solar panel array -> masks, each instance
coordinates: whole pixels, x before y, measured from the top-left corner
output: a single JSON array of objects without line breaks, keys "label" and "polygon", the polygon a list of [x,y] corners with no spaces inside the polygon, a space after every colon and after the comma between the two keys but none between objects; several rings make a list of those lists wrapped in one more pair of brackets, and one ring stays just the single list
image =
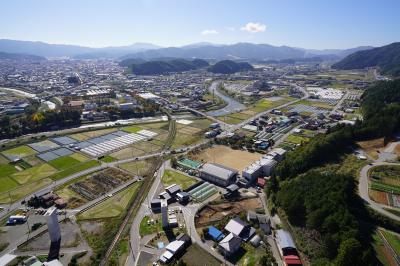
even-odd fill
[{"label": "solar panel array", "polygon": [[[93,143],[93,145],[87,146],[81,149],[81,152],[93,157],[97,157],[102,156],[106,154],[123,148],[137,142],[156,136],[158,134],[151,131],[145,130],[141,130],[140,132],[134,133],[129,134],[124,132],[116,134],[117,132],[111,134],[114,134],[114,138],[111,138],[104,136],[94,139],[96,140],[91,139],[86,141],[88,143]],[[101,137],[103,141],[99,141]]]}]

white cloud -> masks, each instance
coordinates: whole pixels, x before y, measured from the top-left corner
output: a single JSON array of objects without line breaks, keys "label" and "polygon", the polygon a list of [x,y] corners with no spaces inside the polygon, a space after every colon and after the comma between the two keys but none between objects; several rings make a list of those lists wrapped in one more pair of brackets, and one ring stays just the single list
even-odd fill
[{"label": "white cloud", "polygon": [[252,33],[264,32],[266,30],[266,26],[265,24],[249,22],[245,26],[241,27],[241,30],[246,31]]},{"label": "white cloud", "polygon": [[218,34],[218,31],[217,31],[213,29],[207,29],[205,30],[204,30],[200,33],[203,35],[213,35]]}]

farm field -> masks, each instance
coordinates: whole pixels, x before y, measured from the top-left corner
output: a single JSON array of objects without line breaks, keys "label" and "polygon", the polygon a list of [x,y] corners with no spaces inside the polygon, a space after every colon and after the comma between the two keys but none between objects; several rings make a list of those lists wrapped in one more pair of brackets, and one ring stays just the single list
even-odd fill
[{"label": "farm field", "polygon": [[11,197],[11,202],[14,202],[21,199],[30,194],[52,183],[52,180],[49,178],[44,178],[34,182],[20,186],[19,186],[8,192],[0,194],[0,203],[9,203],[10,201],[10,195]]},{"label": "farm field", "polygon": [[165,170],[164,174],[162,178],[162,182],[164,185],[164,187],[174,184],[180,185],[181,189],[185,189],[188,188],[193,185],[197,182],[197,180],[193,178],[173,170]]},{"label": "farm field", "polygon": [[23,184],[41,179],[49,176],[57,172],[57,169],[48,164],[40,164],[42,165],[35,166],[25,170],[13,174],[12,177],[14,179],[20,184]]},{"label": "farm field", "polygon": [[54,180],[58,180],[62,179],[71,175],[90,168],[95,167],[100,165],[101,164],[97,161],[93,160],[85,162],[79,164],[74,167],[68,168],[53,175],[50,177]]},{"label": "farm field", "polygon": [[103,129],[91,131],[81,133],[77,133],[69,136],[79,141],[83,141],[88,139],[91,138],[97,137],[103,135],[117,131],[117,128],[105,128],[107,129]]},{"label": "farm field", "polygon": [[37,154],[35,153],[37,152],[28,146],[24,145],[22,146],[21,146],[3,151],[2,154],[6,156],[12,157],[16,157],[23,158],[32,155]]},{"label": "farm field", "polygon": [[142,176],[146,174],[147,173],[149,168],[151,165],[151,163],[145,160],[141,160],[143,161],[136,161],[120,164],[119,163],[118,167],[131,173],[134,175]]},{"label": "farm field", "polygon": [[125,148],[110,154],[110,156],[116,158],[116,159],[121,160],[139,156],[144,155],[145,153],[144,151],[133,147],[129,147]]},{"label": "farm field", "polygon": [[4,177],[0,177],[0,193],[2,193],[13,189],[17,187],[18,187],[19,184],[13,179],[7,176],[2,176]]},{"label": "farm field", "polygon": [[400,187],[398,186],[394,186],[378,182],[372,181],[370,187],[372,188],[370,189],[381,191],[395,194],[400,195]]},{"label": "farm field", "polygon": [[292,134],[287,137],[285,141],[295,144],[299,144],[306,143],[311,139],[308,138],[303,136],[297,135]]},{"label": "farm field", "polygon": [[381,182],[388,185],[399,186],[400,186],[400,165],[396,165],[390,166],[386,165],[384,166],[378,166],[371,169],[371,173],[370,176],[373,180]]},{"label": "farm field", "polygon": [[333,109],[333,106],[325,102],[320,101],[304,100],[301,100],[295,104],[300,104],[308,106],[312,106],[325,109]]},{"label": "farm field", "polygon": [[135,125],[131,125],[133,126],[130,126],[122,128],[123,131],[130,133],[135,133],[143,129],[142,127]]},{"label": "farm field", "polygon": [[48,164],[60,171],[73,167],[80,163],[80,161],[70,156],[65,156],[49,161]]},{"label": "farm field", "polygon": [[397,255],[398,256],[400,256],[400,236],[396,234],[385,230],[381,230],[382,233],[386,239],[389,243],[392,248],[393,248]]},{"label": "farm field", "polygon": [[221,145],[217,145],[210,148],[206,149],[197,154],[192,155],[193,159],[198,161],[207,162],[213,162],[241,171],[252,163],[260,159],[263,154],[256,153],[252,153],[245,151],[238,150],[234,150],[229,147]]},{"label": "farm field", "polygon": [[110,218],[119,216],[125,209],[131,200],[135,195],[141,184],[141,182],[136,182],[126,189],[114,195],[101,203],[79,215],[78,218],[82,220],[89,219],[95,219]]}]

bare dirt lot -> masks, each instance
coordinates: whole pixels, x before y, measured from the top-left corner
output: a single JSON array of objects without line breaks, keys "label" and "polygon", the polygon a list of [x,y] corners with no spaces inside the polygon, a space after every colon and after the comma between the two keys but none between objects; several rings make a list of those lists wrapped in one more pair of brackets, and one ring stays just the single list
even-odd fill
[{"label": "bare dirt lot", "polygon": [[260,157],[263,155],[259,153],[252,153],[245,151],[238,150],[234,150],[229,147],[221,145],[216,145],[216,146],[204,150],[198,154],[195,154],[191,157],[195,160],[206,162],[213,162],[241,171],[252,163],[260,159]]},{"label": "bare dirt lot", "polygon": [[357,143],[368,155],[374,159],[378,159],[379,154],[378,156],[377,150],[380,150],[384,148],[384,139],[382,138],[378,138],[380,139],[376,139],[365,141],[357,142]]},{"label": "bare dirt lot", "polygon": [[215,203],[211,202],[207,205],[197,214],[199,216],[195,219],[196,227],[202,227],[219,221],[223,219],[224,217],[232,215],[236,215],[242,212],[250,210],[255,210],[262,209],[263,206],[259,198],[251,198],[247,199],[244,199],[231,202]]}]

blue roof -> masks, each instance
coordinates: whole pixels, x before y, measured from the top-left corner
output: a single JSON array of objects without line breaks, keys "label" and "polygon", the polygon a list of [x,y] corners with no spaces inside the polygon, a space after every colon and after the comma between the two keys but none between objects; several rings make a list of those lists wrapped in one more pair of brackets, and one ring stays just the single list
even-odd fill
[{"label": "blue roof", "polygon": [[208,233],[214,240],[218,241],[224,238],[225,237],[222,233],[222,232],[218,230],[218,229],[213,226],[210,226],[208,229]]}]

